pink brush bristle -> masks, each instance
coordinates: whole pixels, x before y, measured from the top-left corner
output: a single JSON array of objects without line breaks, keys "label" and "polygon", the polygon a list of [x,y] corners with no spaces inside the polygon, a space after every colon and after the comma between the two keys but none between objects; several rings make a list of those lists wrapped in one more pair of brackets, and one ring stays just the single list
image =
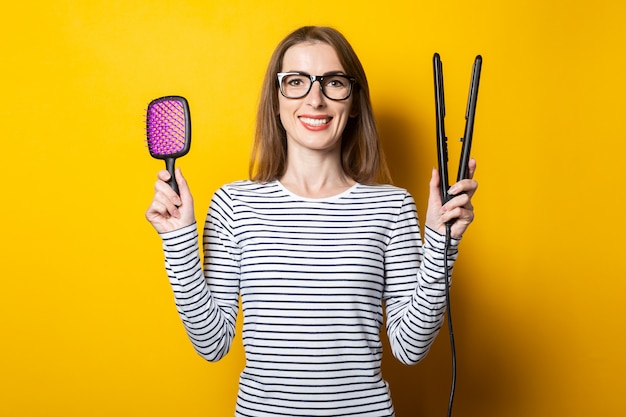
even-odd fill
[{"label": "pink brush bristle", "polygon": [[147,129],[147,141],[150,152],[154,155],[173,155],[183,150],[185,146],[185,113],[183,105],[179,100],[163,100],[152,104],[148,112]]}]

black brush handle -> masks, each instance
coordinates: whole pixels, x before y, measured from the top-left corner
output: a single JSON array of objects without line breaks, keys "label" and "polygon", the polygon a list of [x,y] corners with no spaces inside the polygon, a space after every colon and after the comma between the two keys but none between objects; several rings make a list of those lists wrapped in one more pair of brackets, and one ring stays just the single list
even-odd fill
[{"label": "black brush handle", "polygon": [[166,165],[166,169],[167,169],[171,176],[171,177],[168,183],[173,190],[178,194],[180,194],[179,191],[178,185],[176,181],[175,174],[175,162],[176,158],[166,158],[165,161]]}]

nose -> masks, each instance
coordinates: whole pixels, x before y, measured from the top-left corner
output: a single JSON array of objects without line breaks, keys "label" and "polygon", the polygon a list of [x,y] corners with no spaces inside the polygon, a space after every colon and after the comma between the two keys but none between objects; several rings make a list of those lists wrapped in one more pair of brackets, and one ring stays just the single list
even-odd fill
[{"label": "nose", "polygon": [[[307,96],[307,103],[314,108],[319,108],[325,104],[325,98],[322,91],[322,85],[320,80],[315,80],[312,85],[310,90]],[[318,82],[319,87],[315,86],[315,82]]]}]

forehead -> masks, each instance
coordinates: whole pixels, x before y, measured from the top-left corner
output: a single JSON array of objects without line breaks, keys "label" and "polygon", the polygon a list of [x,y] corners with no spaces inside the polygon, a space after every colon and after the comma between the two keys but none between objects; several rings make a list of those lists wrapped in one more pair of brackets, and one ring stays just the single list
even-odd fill
[{"label": "forehead", "polygon": [[333,71],[345,71],[340,62],[338,55],[334,48],[329,44],[321,42],[307,42],[297,44],[289,48],[285,53],[283,59],[282,71],[298,71],[318,75]]}]

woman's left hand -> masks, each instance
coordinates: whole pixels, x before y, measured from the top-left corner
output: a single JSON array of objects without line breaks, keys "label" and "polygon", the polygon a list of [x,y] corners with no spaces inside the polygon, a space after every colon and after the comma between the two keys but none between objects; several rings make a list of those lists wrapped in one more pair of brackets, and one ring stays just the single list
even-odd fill
[{"label": "woman's left hand", "polygon": [[439,182],[439,174],[437,169],[433,169],[430,185],[430,193],[425,225],[443,235],[445,234],[445,224],[452,221],[451,232],[451,237],[456,238],[460,238],[474,218],[474,209],[471,200],[477,189],[478,185],[476,181],[472,179],[476,168],[476,161],[472,158],[469,162],[469,179],[462,180],[451,186],[448,192],[454,195],[446,204],[442,205]]}]

